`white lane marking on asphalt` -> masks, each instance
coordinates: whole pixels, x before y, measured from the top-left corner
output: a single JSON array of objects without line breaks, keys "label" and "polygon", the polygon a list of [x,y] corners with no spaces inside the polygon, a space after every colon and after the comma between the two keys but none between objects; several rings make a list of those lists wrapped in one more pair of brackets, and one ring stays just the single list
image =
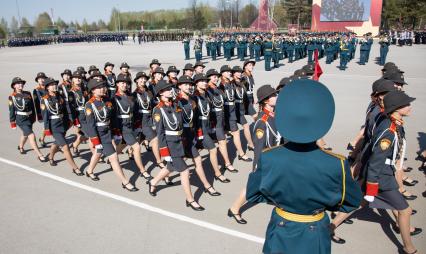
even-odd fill
[{"label": "white lane marking on asphalt", "polygon": [[68,179],[35,169],[25,165],[0,157],[0,162],[11,165],[36,174],[43,176],[62,183],[106,197],[146,210],[169,217],[178,220],[192,224],[215,231],[219,232],[250,241],[258,243],[263,244],[265,239],[259,237],[234,230],[217,225],[207,222],[195,219],[182,215],[164,210],[147,204],[124,197],[108,192],[95,188],[72,181]]}]

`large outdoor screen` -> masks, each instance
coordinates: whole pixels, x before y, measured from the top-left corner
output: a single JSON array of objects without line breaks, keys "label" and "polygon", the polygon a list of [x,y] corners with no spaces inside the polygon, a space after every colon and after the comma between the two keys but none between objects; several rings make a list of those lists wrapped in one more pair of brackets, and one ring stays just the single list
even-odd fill
[{"label": "large outdoor screen", "polygon": [[371,0],[322,0],[321,2],[320,21],[368,21],[370,14],[370,10]]}]

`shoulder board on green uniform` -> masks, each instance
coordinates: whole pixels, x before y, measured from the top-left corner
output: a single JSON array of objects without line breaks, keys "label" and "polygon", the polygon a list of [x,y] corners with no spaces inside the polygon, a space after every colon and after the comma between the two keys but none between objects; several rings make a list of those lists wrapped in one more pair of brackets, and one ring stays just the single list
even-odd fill
[{"label": "shoulder board on green uniform", "polygon": [[278,146],[269,147],[262,150],[262,153],[271,151],[272,150],[279,147],[282,147],[284,145],[276,145]]},{"label": "shoulder board on green uniform", "polygon": [[347,157],[339,154],[338,154],[322,149],[321,149],[322,151],[328,154],[341,160],[345,160],[346,158]]}]

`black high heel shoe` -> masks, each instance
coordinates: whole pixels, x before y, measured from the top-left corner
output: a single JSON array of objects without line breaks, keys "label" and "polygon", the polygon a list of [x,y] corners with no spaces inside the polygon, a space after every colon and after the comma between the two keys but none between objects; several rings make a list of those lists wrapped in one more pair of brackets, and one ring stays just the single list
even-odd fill
[{"label": "black high heel shoe", "polygon": [[[149,181],[153,178],[150,174],[145,171],[142,173],[140,173],[140,176]],[[148,175],[143,174],[145,173]]]},{"label": "black high heel shoe", "polygon": [[133,185],[131,189],[127,188],[127,187],[130,183],[129,181],[127,184],[123,184],[122,182],[122,188],[128,190],[126,191],[133,192],[138,191],[138,189],[134,186]]},{"label": "black high heel shoe", "polygon": [[85,175],[81,172],[82,171],[78,172],[77,169],[72,169],[72,172],[78,176],[82,176]]},{"label": "black high heel shoe", "polygon": [[49,162],[50,166],[57,166],[57,162],[53,159],[49,159]]},{"label": "black high heel shoe", "polygon": [[40,162],[44,162],[43,163],[48,161],[46,157],[44,156],[39,156],[38,159]]},{"label": "black high heel shoe", "polygon": [[[150,195],[154,197],[157,195],[157,190],[156,186],[151,185],[151,183],[152,182],[148,181],[147,182],[149,188],[148,189]],[[153,190],[151,190],[152,188],[150,187],[153,187]]]},{"label": "black high heel shoe", "polygon": [[407,186],[414,186],[419,182],[416,180],[412,180],[410,179],[412,181],[406,181],[410,178],[408,178],[408,176],[403,179],[403,184]]},{"label": "black high heel shoe", "polygon": [[238,159],[246,162],[252,162],[252,159],[247,157],[248,158],[244,158],[245,155],[246,157],[246,154],[241,155],[243,156],[238,155]]},{"label": "black high heel shoe", "polygon": [[86,171],[85,175],[87,175],[85,176],[89,178],[93,181],[98,181],[101,179],[93,173],[90,173],[90,174]]},{"label": "black high heel shoe", "polygon": [[44,139],[43,141],[40,137],[38,140],[40,144],[40,146],[44,148],[45,147],[48,145],[44,142]]},{"label": "black high heel shoe", "polygon": [[239,171],[238,170],[234,168],[234,169],[229,168],[229,166],[232,166],[230,165],[226,165],[225,164],[224,169],[227,170],[232,173],[238,173]]},{"label": "black high heel shoe", "polygon": [[207,193],[212,196],[220,196],[221,194],[221,193],[215,190],[214,192],[211,192],[210,189],[215,189],[211,186],[210,186],[206,188],[205,188],[204,192]]},{"label": "black high heel shoe", "polygon": [[[238,214],[234,214],[229,208],[228,210],[228,214],[227,212],[228,217],[230,217],[234,218],[237,223],[242,224],[247,224],[247,221],[241,217],[241,214],[237,213]],[[237,217],[238,215],[240,218],[239,220]]]},{"label": "black high heel shoe", "polygon": [[345,244],[346,242],[345,240],[339,237],[335,236],[335,234],[333,234],[331,235],[331,239],[334,243],[341,244]]},{"label": "black high heel shoe", "polygon": [[247,145],[247,149],[250,151],[254,151],[254,147],[248,146]]},{"label": "black high heel shoe", "polygon": [[173,183],[172,180],[171,181],[169,177],[165,177],[163,180],[164,181],[166,185],[171,186],[175,184]]},{"label": "black high heel shoe", "polygon": [[26,154],[25,150],[19,146],[17,146],[18,151],[19,149],[20,154]]},{"label": "black high heel shoe", "polygon": [[227,183],[232,182],[227,178],[226,178],[223,180],[219,177],[223,176],[224,177],[224,175],[220,174],[222,175],[216,176],[214,176],[215,180],[217,180],[223,183]]},{"label": "black high heel shoe", "polygon": [[200,205],[198,206],[200,207],[197,207],[193,206],[193,203],[197,202],[194,200],[191,202],[190,202],[186,200],[186,205],[187,207],[191,207],[193,210],[198,211],[202,211],[206,209]]}]

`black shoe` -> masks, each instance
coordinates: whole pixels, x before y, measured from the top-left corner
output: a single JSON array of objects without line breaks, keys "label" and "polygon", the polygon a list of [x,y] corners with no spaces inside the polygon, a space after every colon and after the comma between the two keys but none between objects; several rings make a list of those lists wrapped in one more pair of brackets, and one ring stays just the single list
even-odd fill
[{"label": "black shoe", "polygon": [[211,186],[207,187],[209,188],[205,188],[204,192],[207,193],[212,196],[220,196],[221,194],[221,193],[216,191],[216,190],[213,192],[212,192],[209,190],[214,188]]},{"label": "black shoe", "polygon": [[402,170],[405,172],[409,172],[413,170],[413,168],[411,167],[407,167]]},{"label": "black shoe", "polygon": [[343,223],[348,224],[353,224],[354,223],[352,219],[345,219]]},{"label": "black shoe", "polygon": [[405,199],[408,200],[414,200],[418,197],[415,195],[405,195],[403,194],[407,191],[405,189],[402,193]]},{"label": "black shoe", "polygon": [[349,144],[348,142],[347,147],[346,149],[350,151],[352,151],[356,148],[350,143]]},{"label": "black shoe", "polygon": [[247,146],[249,147],[246,148],[250,151],[254,151],[254,147]]},{"label": "black shoe", "polygon": [[83,176],[84,174],[80,171],[79,173],[76,169],[72,169],[72,172],[78,176]]},{"label": "black shoe", "polygon": [[345,240],[339,237],[337,237],[333,234],[332,236],[331,234],[331,239],[334,243],[341,244],[345,244],[346,242]]},{"label": "black shoe", "polygon": [[19,150],[20,154],[26,154],[25,150],[19,146],[16,148]]},{"label": "black shoe", "polygon": [[[415,227],[414,230],[415,231],[410,231],[410,235],[412,236],[420,234],[422,231],[422,229],[420,228]],[[400,230],[399,227],[395,227],[394,229],[395,233],[400,234]]]},{"label": "black shoe", "polygon": [[252,162],[252,159],[250,158],[245,158],[243,157],[247,154],[243,154],[242,156],[238,155],[238,159],[246,162]]},{"label": "black shoe", "polygon": [[48,160],[46,157],[42,156],[38,157],[38,160],[41,162],[47,162]]},{"label": "black shoe", "polygon": [[97,177],[94,173],[90,173],[90,174],[86,171],[85,175],[91,179],[91,180],[95,181],[99,181],[100,180],[98,176]]},{"label": "black shoe", "polygon": [[49,159],[49,162],[50,166],[57,166],[57,162],[55,160],[51,159]]},{"label": "black shoe", "polygon": [[133,192],[138,191],[138,189],[134,186],[130,189],[126,187],[131,183],[129,181],[127,184],[123,184],[122,182],[122,188],[128,190],[126,191]]},{"label": "black shoe", "polygon": [[162,180],[164,181],[166,185],[171,186],[175,184],[169,179],[171,178],[167,177]]},{"label": "black shoe", "polygon": [[[152,186],[150,181],[147,181],[147,183],[149,187],[149,188],[148,190],[150,195],[154,197],[157,195],[157,191],[156,186]],[[153,189],[151,192],[151,187],[153,187]]]},{"label": "black shoe", "polygon": [[416,180],[409,181],[405,180],[409,178],[408,177],[405,179],[403,179],[403,184],[407,186],[414,186],[419,182]]},{"label": "black shoe", "polygon": [[224,169],[227,170],[232,173],[237,173],[240,172],[236,169],[235,168],[231,170],[229,167],[231,165],[228,165],[224,166]]},{"label": "black shoe", "polygon": [[[153,177],[145,171],[146,172],[141,173],[140,172],[140,176],[149,181],[153,178]],[[148,175],[149,176],[144,175],[144,173],[147,173]]]},{"label": "black shoe", "polygon": [[196,207],[192,205],[192,204],[197,201],[193,200],[192,202],[188,202],[186,199],[186,205],[187,207],[191,207],[193,210],[197,211],[201,211],[205,210],[205,208],[199,205],[199,207]]},{"label": "black shoe", "polygon": [[322,150],[331,151],[332,151],[332,148],[327,146],[326,146],[322,148],[324,149]]},{"label": "black shoe", "polygon": [[[234,218],[237,223],[242,224],[247,224],[247,221],[241,217],[241,214],[236,214],[232,213],[232,212],[229,208],[228,210],[228,214],[227,212],[228,217],[230,217]],[[235,216],[240,216],[241,219],[239,219]]]},{"label": "black shoe", "polygon": [[226,178],[223,180],[219,177],[224,176],[222,174],[218,176],[214,176],[215,180],[217,180],[223,183],[227,183],[232,182],[227,178]]},{"label": "black shoe", "polygon": [[40,137],[39,140],[39,142],[41,147],[43,147],[43,148],[47,146],[47,145],[44,141],[44,139],[43,141]]},{"label": "black shoe", "polygon": [[412,212],[411,215],[415,215],[417,212],[417,210],[413,209],[412,208]]}]

